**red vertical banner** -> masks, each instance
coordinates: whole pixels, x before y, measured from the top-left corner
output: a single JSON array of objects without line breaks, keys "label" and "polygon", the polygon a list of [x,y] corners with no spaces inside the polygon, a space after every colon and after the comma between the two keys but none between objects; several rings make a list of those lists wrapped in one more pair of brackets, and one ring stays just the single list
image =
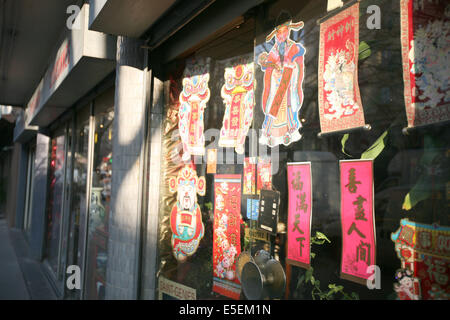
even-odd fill
[{"label": "red vertical banner", "polygon": [[243,179],[243,194],[248,195],[255,194],[256,190],[256,157],[246,157],[245,159],[244,157]]},{"label": "red vertical banner", "polygon": [[450,90],[449,49],[448,45],[449,41],[450,19],[448,12],[448,0],[423,1],[413,0],[400,0],[401,20],[401,39],[405,103],[408,127],[412,127],[450,120],[450,102],[449,98]]},{"label": "red vertical banner", "polygon": [[341,217],[342,237],[341,278],[365,285],[372,272],[368,273],[367,268],[372,265],[376,265],[376,243],[375,232],[373,174],[373,160],[341,160],[340,165]]},{"label": "red vertical banner", "polygon": [[356,3],[320,24],[319,72],[318,86],[319,102],[319,114],[322,133],[346,130],[364,126],[365,122],[363,108],[361,100],[358,82],[358,59],[359,37],[359,3]]},{"label": "red vertical banner", "polygon": [[233,299],[239,299],[241,291],[241,286],[236,273],[236,261],[241,251],[240,238],[240,227],[241,217],[240,213],[241,199],[241,175],[216,175],[214,184],[215,196],[214,219],[213,252],[213,291]]},{"label": "red vertical banner", "polygon": [[270,158],[266,157],[267,158],[258,158],[257,169],[257,194],[259,194],[261,189],[266,189],[271,190],[272,188],[272,181],[271,166],[271,162]]},{"label": "red vertical banner", "polygon": [[310,161],[303,163],[287,163],[287,170],[288,192],[288,238],[287,261],[289,264],[309,269],[310,267],[310,241],[311,225],[312,203],[312,192],[311,165]]}]

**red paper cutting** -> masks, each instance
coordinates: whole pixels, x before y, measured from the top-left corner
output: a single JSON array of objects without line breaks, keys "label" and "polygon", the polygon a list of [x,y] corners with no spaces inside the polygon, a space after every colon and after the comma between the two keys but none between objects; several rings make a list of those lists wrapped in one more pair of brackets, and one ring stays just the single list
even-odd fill
[{"label": "red paper cutting", "polygon": [[241,175],[216,175],[214,184],[215,196],[214,219],[213,252],[213,291],[233,299],[239,299],[241,291],[241,286],[236,274],[236,260],[241,251],[240,238],[240,229],[241,217],[240,213],[241,203]]}]

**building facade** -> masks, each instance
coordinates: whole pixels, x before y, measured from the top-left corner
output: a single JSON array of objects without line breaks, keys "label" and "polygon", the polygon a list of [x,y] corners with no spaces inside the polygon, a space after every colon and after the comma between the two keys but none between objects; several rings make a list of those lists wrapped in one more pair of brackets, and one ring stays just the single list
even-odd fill
[{"label": "building facade", "polygon": [[[130,1],[92,0],[85,2],[58,39],[45,72],[16,122],[14,131],[15,191],[9,213],[15,227],[22,229],[35,260],[40,260],[59,299],[387,299],[450,299],[450,178],[448,47],[450,8],[446,1],[330,1],[254,0]],[[81,277],[79,289],[70,287],[76,267]]]}]

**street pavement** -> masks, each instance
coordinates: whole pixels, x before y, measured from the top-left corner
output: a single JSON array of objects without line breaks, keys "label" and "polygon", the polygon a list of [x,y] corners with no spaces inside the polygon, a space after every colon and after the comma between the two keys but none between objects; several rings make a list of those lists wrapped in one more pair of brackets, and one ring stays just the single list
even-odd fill
[{"label": "street pavement", "polygon": [[6,219],[0,219],[0,300],[29,300],[30,298],[20,266],[14,249],[10,239]]}]

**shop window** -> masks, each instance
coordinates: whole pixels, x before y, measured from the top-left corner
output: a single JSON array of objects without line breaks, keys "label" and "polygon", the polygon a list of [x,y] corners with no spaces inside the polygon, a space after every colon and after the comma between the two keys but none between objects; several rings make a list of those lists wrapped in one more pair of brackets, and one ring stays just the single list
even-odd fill
[{"label": "shop window", "polygon": [[[413,66],[407,64],[410,54],[402,54],[401,19],[406,1],[380,1],[382,28],[367,28],[369,1],[349,2],[341,9],[327,13],[327,1],[300,1],[280,0],[262,4],[242,17],[241,22],[196,46],[164,66],[165,98],[161,163],[161,182],[159,224],[159,290],[165,298],[173,282],[196,299],[245,299],[250,297],[296,299],[449,299],[449,163],[450,152],[448,117],[448,79],[433,85],[433,94],[420,87],[430,73],[442,80],[442,70],[449,69],[438,56],[430,64],[423,59]],[[416,91],[417,123],[433,120],[425,126],[416,128],[411,121],[411,111],[405,101],[404,64],[407,71],[413,70],[418,84]],[[432,52],[442,54],[447,32],[436,38],[430,25],[429,34],[437,41],[422,44]],[[435,1],[431,10],[448,28],[448,3]],[[272,271],[272,282],[261,282],[257,274],[264,267]],[[291,248],[308,253],[308,260],[292,259]],[[377,285],[367,282],[368,274],[376,270]],[[253,263],[246,271],[238,262]],[[425,2],[413,1],[418,11]],[[428,69],[416,70],[423,62]],[[308,216],[307,231],[302,219]],[[308,165],[306,171],[297,166]],[[288,239],[297,235],[293,242]]]}]

